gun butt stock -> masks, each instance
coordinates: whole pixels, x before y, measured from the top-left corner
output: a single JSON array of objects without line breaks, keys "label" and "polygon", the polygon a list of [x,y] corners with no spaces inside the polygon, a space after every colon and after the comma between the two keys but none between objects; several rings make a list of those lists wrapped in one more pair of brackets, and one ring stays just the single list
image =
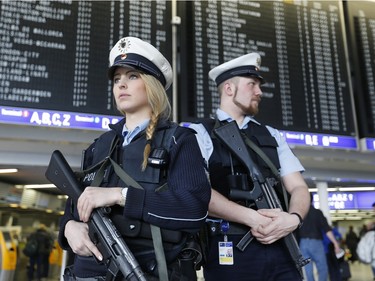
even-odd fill
[{"label": "gun butt stock", "polygon": [[82,192],[80,185],[73,171],[66,160],[62,154],[59,150],[55,150],[52,154],[48,167],[45,174],[46,178],[58,188],[58,189],[72,198],[76,201]]},{"label": "gun butt stock", "polygon": [[245,144],[242,138],[238,127],[236,122],[233,121],[214,129],[214,134],[218,137],[221,142],[227,146],[227,148],[231,150],[245,165],[250,162],[253,162],[249,155]]},{"label": "gun butt stock", "polygon": [[243,139],[240,131],[236,122],[237,121],[232,121],[228,123],[215,129],[214,128],[214,133],[222,143],[226,145],[228,149],[234,153],[243,164],[247,167],[249,172],[249,176],[253,179],[263,183],[264,181],[262,174],[261,175],[257,166],[252,159],[247,149],[247,147]]}]

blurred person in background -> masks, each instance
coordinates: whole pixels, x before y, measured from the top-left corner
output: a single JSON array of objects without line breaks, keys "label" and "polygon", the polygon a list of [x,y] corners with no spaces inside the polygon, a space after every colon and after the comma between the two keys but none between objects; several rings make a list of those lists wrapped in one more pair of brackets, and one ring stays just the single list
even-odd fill
[{"label": "blurred person in background", "polygon": [[[337,254],[336,256],[334,245],[329,238],[325,232],[323,236],[323,240],[326,256],[327,261],[329,276],[329,280],[332,281],[342,281],[342,276],[340,268],[340,263],[344,257],[345,251],[343,250],[339,253],[339,257]],[[342,236],[338,229],[337,224],[335,221],[332,225],[332,232],[335,238],[338,242],[340,245],[342,240]]]},{"label": "blurred person in background", "polygon": [[326,218],[321,210],[314,207],[312,203],[312,194],[311,197],[311,201],[310,208],[305,218],[304,223],[298,231],[298,233],[300,240],[299,244],[302,255],[306,258],[310,257],[312,261],[304,267],[306,275],[307,281],[314,281],[313,262],[314,262],[318,272],[319,281],[327,281],[329,273],[326,255],[323,240],[325,234],[333,245],[335,254],[339,254],[342,250]]},{"label": "blurred person in background", "polygon": [[[47,227],[43,224],[41,224],[38,229],[34,232],[29,235],[28,240],[33,239],[37,240],[37,250],[36,254],[29,257],[29,265],[27,273],[29,281],[33,280],[35,277],[39,280],[44,280],[48,277],[49,271],[49,257],[54,245],[54,239],[51,233],[47,229]],[[36,266],[36,276],[34,274]]]},{"label": "blurred person in background", "polygon": [[349,259],[352,263],[353,262],[358,260],[358,257],[356,251],[359,240],[359,238],[357,234],[355,233],[352,224],[351,226],[350,224],[349,229],[345,236],[345,243],[350,252],[351,256]]}]

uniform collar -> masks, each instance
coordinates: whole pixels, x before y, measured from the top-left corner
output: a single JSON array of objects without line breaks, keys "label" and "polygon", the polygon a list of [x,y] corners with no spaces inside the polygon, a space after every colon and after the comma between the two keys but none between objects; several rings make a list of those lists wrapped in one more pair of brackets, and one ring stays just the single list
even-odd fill
[{"label": "uniform collar", "polygon": [[[234,120],[229,114],[222,110],[223,109],[218,108],[216,112],[216,115],[219,121],[225,121],[230,122]],[[241,129],[247,129],[249,122],[253,122],[259,125],[261,124],[252,117],[253,116],[247,115],[246,115],[240,127],[239,125],[240,130]]]}]

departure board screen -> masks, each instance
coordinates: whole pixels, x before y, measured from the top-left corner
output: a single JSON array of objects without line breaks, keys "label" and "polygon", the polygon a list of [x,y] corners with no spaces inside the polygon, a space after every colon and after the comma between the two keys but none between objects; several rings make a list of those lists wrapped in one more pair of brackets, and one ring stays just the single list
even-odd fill
[{"label": "departure board screen", "polygon": [[372,1],[345,1],[344,4],[348,26],[349,37],[351,58],[351,66],[353,69],[353,75],[354,95],[357,107],[358,123],[360,137],[364,138],[369,137],[375,137],[375,3]]},{"label": "departure board screen", "polygon": [[170,60],[172,56],[171,51],[171,5],[169,1],[62,1],[0,1],[0,105],[13,107],[43,109],[74,112],[119,115],[114,108],[111,83],[107,79],[108,59],[109,51],[120,38],[127,36],[135,36],[151,43],[157,48]]},{"label": "departure board screen", "polygon": [[189,121],[214,115],[219,103],[219,99],[216,84],[207,77],[209,70],[222,63],[251,52],[258,52],[262,58],[261,71],[266,83],[262,86],[263,96],[260,105],[260,112],[255,118],[261,122],[283,130],[352,136],[356,134],[350,81],[348,77],[347,52],[344,40],[343,23],[343,10],[341,1],[188,1],[180,13],[184,14],[183,31],[187,39],[182,45],[185,59],[181,61],[181,100],[188,105],[181,110],[181,119]]}]

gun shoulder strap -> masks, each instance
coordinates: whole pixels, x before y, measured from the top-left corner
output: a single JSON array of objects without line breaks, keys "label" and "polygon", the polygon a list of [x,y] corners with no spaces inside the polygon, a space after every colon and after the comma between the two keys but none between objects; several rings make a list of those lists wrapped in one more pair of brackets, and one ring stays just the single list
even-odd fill
[{"label": "gun shoulder strap", "polygon": [[[168,281],[168,274],[165,255],[162,242],[161,233],[160,227],[150,224],[153,243],[158,268],[159,276],[159,280],[163,280]],[[125,172],[116,162],[109,158],[112,165],[116,174],[124,181],[124,183],[135,188],[142,189],[144,188]]]},{"label": "gun shoulder strap", "polygon": [[243,135],[246,145],[250,147],[269,167],[274,175],[279,180],[282,187],[282,189],[285,205],[287,210],[289,209],[288,202],[288,197],[285,188],[283,184],[278,170],[276,167],[266,154],[253,142],[248,138],[246,134],[241,134]]}]

